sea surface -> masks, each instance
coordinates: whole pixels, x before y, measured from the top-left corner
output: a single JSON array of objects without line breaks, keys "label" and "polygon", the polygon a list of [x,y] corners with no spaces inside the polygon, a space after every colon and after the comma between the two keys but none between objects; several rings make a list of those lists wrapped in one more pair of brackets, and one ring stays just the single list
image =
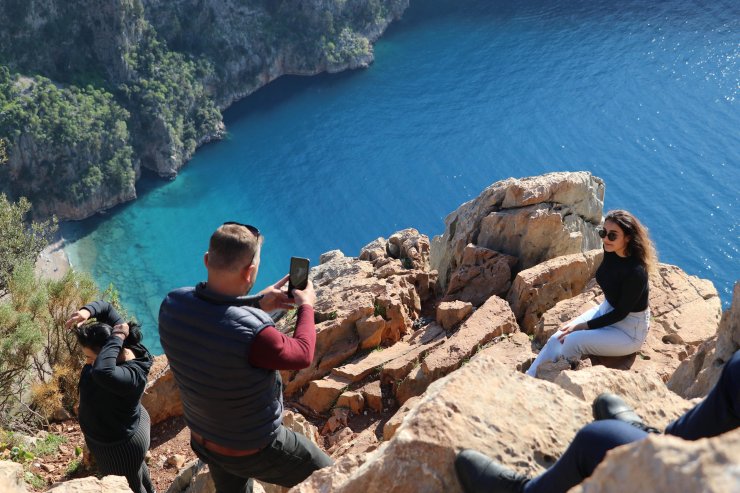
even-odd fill
[{"label": "sea surface", "polygon": [[63,225],[67,252],[75,268],[90,272],[102,288],[114,282],[128,311],[143,322],[147,343],[154,353],[162,353],[155,326],[159,305],[168,290],[205,279],[202,258],[211,232],[226,220],[256,224],[266,236],[257,290],[287,274],[290,255],[309,257],[315,266],[321,253],[336,248],[353,257],[373,239],[411,226],[430,236],[443,233],[445,216],[495,181],[561,170],[588,170],[606,181],[605,209],[628,208],[648,225],[662,260],[714,282],[726,307],[740,273],[738,259],[740,163],[740,1],[646,1],[412,0],[410,10],[376,43],[374,64],[365,70],[306,78],[283,77],[230,108],[225,115],[228,138],[200,149],[172,183],[144,175],[139,184],[139,199],[89,220]]}]

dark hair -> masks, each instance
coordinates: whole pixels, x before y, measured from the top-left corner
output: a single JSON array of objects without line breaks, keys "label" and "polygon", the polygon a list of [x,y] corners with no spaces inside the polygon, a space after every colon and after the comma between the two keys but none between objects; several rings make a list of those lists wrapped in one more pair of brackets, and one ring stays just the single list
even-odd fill
[{"label": "dark hair", "polygon": [[[96,352],[99,352],[114,330],[110,325],[100,322],[93,322],[81,326],[75,329],[75,334],[80,345]],[[139,324],[134,322],[129,322],[129,334],[123,342],[123,346],[129,348],[141,342],[143,336]]]},{"label": "dark hair", "polygon": [[209,267],[220,270],[237,270],[252,263],[256,254],[262,243],[263,235],[256,235],[246,227],[240,224],[223,224],[211,236],[209,245],[208,258]]},{"label": "dark hair", "polygon": [[626,249],[627,255],[635,257],[643,266],[649,275],[657,272],[657,252],[648,234],[648,230],[636,217],[626,210],[613,210],[608,212],[603,222],[610,221],[617,225],[629,239]]}]

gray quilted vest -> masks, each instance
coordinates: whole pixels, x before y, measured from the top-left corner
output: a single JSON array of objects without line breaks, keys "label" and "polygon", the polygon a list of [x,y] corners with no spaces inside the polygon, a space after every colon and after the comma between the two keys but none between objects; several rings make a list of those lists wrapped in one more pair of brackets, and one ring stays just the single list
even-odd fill
[{"label": "gray quilted vest", "polygon": [[170,292],[161,304],[159,315],[159,331],[161,343],[169,362],[182,397],[185,420],[188,426],[206,439],[223,446],[243,450],[261,448],[272,442],[282,421],[282,385],[279,372],[251,366],[248,360],[252,343],[257,334],[266,327],[274,325],[272,319],[260,309],[248,306],[250,297],[225,297],[209,291],[202,282],[195,288],[182,288]]}]

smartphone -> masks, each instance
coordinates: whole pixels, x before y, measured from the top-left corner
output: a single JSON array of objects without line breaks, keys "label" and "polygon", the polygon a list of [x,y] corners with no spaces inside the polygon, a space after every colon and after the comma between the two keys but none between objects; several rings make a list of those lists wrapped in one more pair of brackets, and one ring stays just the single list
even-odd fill
[{"label": "smartphone", "polygon": [[292,291],[295,289],[302,290],[306,288],[308,282],[309,266],[309,260],[305,258],[295,257],[291,257],[289,275],[288,296],[293,297]]}]

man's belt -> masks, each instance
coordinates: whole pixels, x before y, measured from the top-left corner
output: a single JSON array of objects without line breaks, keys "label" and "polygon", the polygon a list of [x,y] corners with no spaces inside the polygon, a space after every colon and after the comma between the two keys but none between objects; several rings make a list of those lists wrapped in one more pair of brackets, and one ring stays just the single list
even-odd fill
[{"label": "man's belt", "polygon": [[204,438],[199,434],[191,430],[191,437],[193,441],[199,444],[208,450],[224,456],[235,457],[254,455],[263,449],[252,449],[248,450],[234,449],[217,444]]}]

